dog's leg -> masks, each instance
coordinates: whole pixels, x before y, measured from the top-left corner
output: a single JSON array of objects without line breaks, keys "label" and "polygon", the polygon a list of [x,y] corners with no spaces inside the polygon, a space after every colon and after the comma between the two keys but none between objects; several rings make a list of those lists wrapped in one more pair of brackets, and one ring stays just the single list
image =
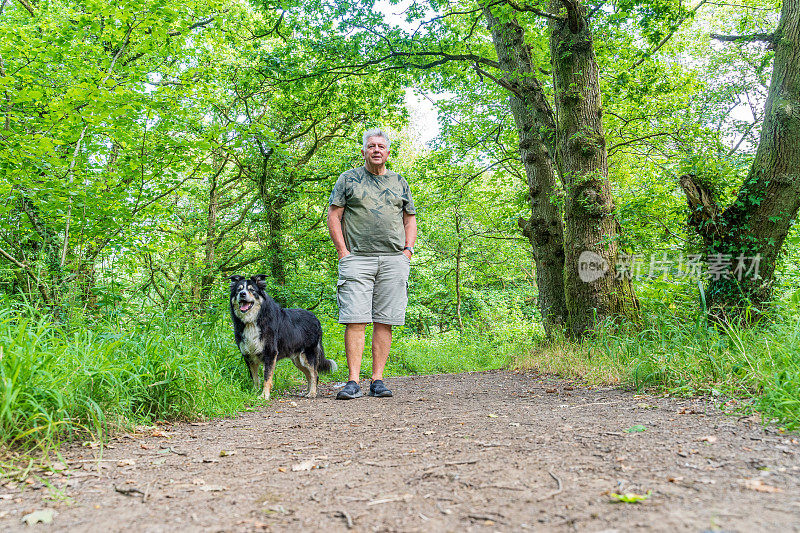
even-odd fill
[{"label": "dog's leg", "polygon": [[257,355],[250,355],[245,357],[246,362],[250,373],[254,388],[257,389],[259,385],[259,373],[260,361]]},{"label": "dog's leg", "polygon": [[263,399],[268,400],[270,397],[271,390],[273,383],[273,378],[277,356],[277,354],[270,355],[265,353],[264,362],[264,381],[262,395]]},{"label": "dog's leg", "polygon": [[301,352],[291,359],[297,367],[305,376],[307,380],[307,391],[304,397],[315,398],[317,394],[318,375],[315,366],[314,362],[309,361],[305,353]]}]

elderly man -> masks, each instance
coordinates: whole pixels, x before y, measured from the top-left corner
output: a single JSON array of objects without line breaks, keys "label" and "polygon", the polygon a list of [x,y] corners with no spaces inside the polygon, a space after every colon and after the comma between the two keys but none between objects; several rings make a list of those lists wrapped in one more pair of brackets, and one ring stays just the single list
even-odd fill
[{"label": "elderly man", "polygon": [[372,323],[372,373],[369,394],[376,397],[391,397],[392,393],[381,379],[389,355],[392,338],[392,325],[404,325],[410,264],[417,233],[415,210],[408,183],[398,174],[385,167],[390,154],[390,140],[386,133],[377,128],[364,132],[362,154],[365,162],[364,166],[344,172],[337,180],[330,198],[327,220],[329,232],[339,257],[337,291],[339,310],[339,322],[345,324],[345,349],[350,379],[336,399],[351,399],[363,396],[358,382],[365,343],[366,324]]}]

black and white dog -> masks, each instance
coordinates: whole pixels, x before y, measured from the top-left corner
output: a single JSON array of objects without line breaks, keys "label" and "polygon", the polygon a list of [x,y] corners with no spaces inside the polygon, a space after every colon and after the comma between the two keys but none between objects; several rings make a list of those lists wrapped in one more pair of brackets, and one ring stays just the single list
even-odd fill
[{"label": "black and white dog", "polygon": [[306,397],[317,397],[318,373],[335,371],[337,367],[335,361],[325,358],[322,343],[322,330],[320,322],[314,314],[304,309],[283,309],[264,291],[266,275],[257,275],[248,279],[240,275],[231,276],[230,307],[236,342],[247,364],[255,389],[259,384],[259,366],[264,365],[263,399],[269,399],[276,361],[288,357],[302,371],[308,382]]}]

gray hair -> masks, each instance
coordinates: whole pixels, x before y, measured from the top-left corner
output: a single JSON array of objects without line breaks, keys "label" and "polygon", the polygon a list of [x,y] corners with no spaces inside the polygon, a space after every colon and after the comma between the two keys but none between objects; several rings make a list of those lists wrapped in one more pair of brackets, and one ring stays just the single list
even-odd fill
[{"label": "gray hair", "polygon": [[373,128],[365,131],[363,135],[363,141],[362,148],[366,149],[368,139],[372,137],[381,137],[386,140],[387,148],[391,146],[391,141],[387,133],[378,128]]}]

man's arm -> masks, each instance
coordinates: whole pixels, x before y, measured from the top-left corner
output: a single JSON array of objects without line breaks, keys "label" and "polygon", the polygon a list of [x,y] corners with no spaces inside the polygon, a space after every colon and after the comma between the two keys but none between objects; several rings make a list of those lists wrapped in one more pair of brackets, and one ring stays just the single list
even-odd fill
[{"label": "man's arm", "polygon": [[350,254],[349,250],[347,249],[343,233],[342,224],[342,220],[344,213],[344,207],[330,205],[328,210],[327,219],[327,224],[330,236],[336,249],[339,260]]},{"label": "man's arm", "polygon": [[[417,226],[415,214],[410,214],[403,211],[403,222],[405,234],[405,246],[409,247],[413,247],[417,236]],[[403,253],[411,260],[411,252],[404,250]]]}]

